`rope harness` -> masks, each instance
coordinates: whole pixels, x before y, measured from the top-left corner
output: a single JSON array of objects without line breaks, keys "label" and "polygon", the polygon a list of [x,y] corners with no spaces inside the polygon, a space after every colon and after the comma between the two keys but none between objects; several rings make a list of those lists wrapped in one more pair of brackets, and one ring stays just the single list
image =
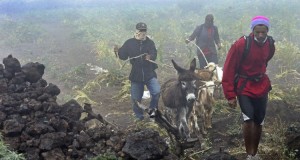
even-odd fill
[{"label": "rope harness", "polygon": [[206,57],[203,52],[200,48],[194,41],[189,41],[196,46],[199,50],[203,57],[206,63],[207,65],[208,63],[208,62],[206,58]]}]

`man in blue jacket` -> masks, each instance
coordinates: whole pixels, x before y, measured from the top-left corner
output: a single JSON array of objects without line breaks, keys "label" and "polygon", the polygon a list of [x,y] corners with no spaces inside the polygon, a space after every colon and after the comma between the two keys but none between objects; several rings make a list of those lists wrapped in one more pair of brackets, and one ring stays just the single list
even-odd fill
[{"label": "man in blue jacket", "polygon": [[147,35],[147,25],[141,21],[140,23],[136,24],[136,31],[134,37],[129,39],[125,42],[121,48],[115,47],[114,51],[118,53],[118,57],[122,60],[126,60],[129,58],[132,66],[131,71],[129,77],[130,82],[131,80],[131,99],[135,116],[140,120],[144,120],[143,110],[138,107],[134,102],[135,101],[141,102],[144,91],[144,86],[146,85],[150,93],[151,97],[150,106],[149,105],[150,110],[149,115],[150,113],[150,118],[154,116],[155,112],[154,112],[157,108],[160,95],[160,85],[157,79],[157,76],[155,70],[158,66],[152,61],[155,61],[157,56],[157,51],[154,43]]}]

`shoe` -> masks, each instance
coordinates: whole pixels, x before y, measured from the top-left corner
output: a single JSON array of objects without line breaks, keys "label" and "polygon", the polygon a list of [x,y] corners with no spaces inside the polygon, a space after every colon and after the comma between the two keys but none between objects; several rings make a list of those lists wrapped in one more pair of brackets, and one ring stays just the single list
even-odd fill
[{"label": "shoe", "polygon": [[252,160],[261,160],[261,159],[257,154],[254,156],[252,156]]},{"label": "shoe", "polygon": [[252,155],[248,155],[246,159],[247,160],[253,160],[253,156]]},{"label": "shoe", "polygon": [[148,113],[150,118],[155,118],[156,114],[156,110],[158,109],[150,109]]},{"label": "shoe", "polygon": [[149,118],[150,122],[155,122],[155,117],[151,118],[152,117]]},{"label": "shoe", "polygon": [[155,122],[156,110],[158,109],[150,109],[148,113],[149,115],[150,122]]}]

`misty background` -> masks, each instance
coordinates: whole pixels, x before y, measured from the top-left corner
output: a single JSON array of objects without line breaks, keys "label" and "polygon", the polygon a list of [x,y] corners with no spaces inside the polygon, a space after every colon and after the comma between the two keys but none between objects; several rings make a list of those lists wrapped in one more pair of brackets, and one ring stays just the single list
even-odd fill
[{"label": "misty background", "polygon": [[[176,59],[187,65],[191,58],[195,56],[196,47],[191,44],[187,45],[183,42],[193,31],[197,25],[204,23],[204,19],[207,14],[213,14],[215,18],[214,24],[218,27],[222,45],[219,55],[220,66],[222,66],[231,44],[240,37],[250,33],[250,24],[251,18],[257,15],[263,15],[269,17],[271,26],[269,34],[276,40],[276,54],[269,67],[274,76],[285,71],[293,70],[300,71],[299,53],[300,19],[300,2],[296,0],[267,0],[263,1],[257,0],[214,0],[210,1],[204,0],[149,0],[145,1],[135,0],[67,0],[63,1],[57,0],[0,0],[0,54],[2,59],[10,54],[19,59],[22,64],[32,61],[38,61],[46,66],[45,77],[51,82],[58,84],[62,90],[71,90],[75,87],[82,87],[91,79],[96,77],[86,72],[86,64],[96,65],[120,75],[127,76],[129,70],[118,71],[122,62],[116,59],[113,52],[113,45],[121,45],[129,38],[133,37],[136,23],[145,22],[148,26],[148,34],[154,41],[158,50],[158,63],[165,64],[171,64],[170,59]],[[161,72],[166,68],[160,67]]]},{"label": "misty background", "polygon": [[[288,159],[297,158],[294,151],[287,152],[287,147],[284,142],[285,132],[290,124],[294,124],[293,117],[299,117],[300,99],[300,11],[300,0],[163,0],[14,0],[0,0],[0,56],[1,60],[11,54],[20,61],[21,65],[31,62],[39,62],[46,66],[45,73],[43,79],[58,86],[62,90],[57,99],[60,105],[73,98],[81,104],[86,103],[92,104],[95,113],[101,113],[107,120],[125,128],[134,124],[129,94],[130,84],[128,77],[130,69],[130,63],[117,59],[113,50],[114,45],[121,46],[126,40],[132,37],[135,31],[135,25],[139,22],[145,22],[148,26],[148,34],[155,42],[158,52],[157,63],[159,67],[157,71],[159,80],[161,84],[167,79],[177,76],[171,62],[173,58],[180,66],[188,67],[191,59],[195,57],[196,46],[191,43],[185,45],[185,40],[197,26],[202,24],[207,14],[214,14],[214,24],[218,27],[222,48],[218,51],[219,65],[222,67],[228,51],[235,40],[251,32],[250,27],[251,18],[258,15],[263,15],[269,18],[271,27],[269,33],[275,41],[276,53],[268,65],[268,74],[272,82],[272,90],[269,95],[270,102],[274,112],[268,112],[271,120],[265,120],[268,124],[263,127],[266,132],[259,152],[265,156],[280,159]],[[213,128],[211,140],[225,140],[239,137],[241,132],[238,120],[241,112],[228,110],[227,102],[220,91],[221,95],[214,106],[214,114],[219,115],[219,128]],[[234,144],[231,149],[231,153],[240,154],[244,152],[243,146]],[[219,141],[209,141],[213,148],[219,150]],[[233,118],[231,120],[223,121],[227,117]],[[282,122],[287,119],[287,123]]]}]

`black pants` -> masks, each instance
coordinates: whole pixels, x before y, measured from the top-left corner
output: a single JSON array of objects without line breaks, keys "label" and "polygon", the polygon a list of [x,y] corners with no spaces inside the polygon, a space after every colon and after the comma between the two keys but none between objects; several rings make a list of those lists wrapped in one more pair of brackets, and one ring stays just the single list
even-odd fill
[{"label": "black pants", "polygon": [[266,95],[260,98],[252,98],[248,96],[243,95],[237,96],[239,103],[243,116],[244,121],[253,120],[256,124],[261,125],[262,125],[265,117],[267,104],[268,98],[268,94],[266,94]]},{"label": "black pants", "polygon": [[[218,59],[217,54],[209,54],[205,56],[208,63],[211,62],[215,62],[213,63],[218,64]],[[198,57],[200,66],[200,69],[203,69],[206,65],[207,67],[207,64],[202,54],[203,53],[198,53]]]}]

